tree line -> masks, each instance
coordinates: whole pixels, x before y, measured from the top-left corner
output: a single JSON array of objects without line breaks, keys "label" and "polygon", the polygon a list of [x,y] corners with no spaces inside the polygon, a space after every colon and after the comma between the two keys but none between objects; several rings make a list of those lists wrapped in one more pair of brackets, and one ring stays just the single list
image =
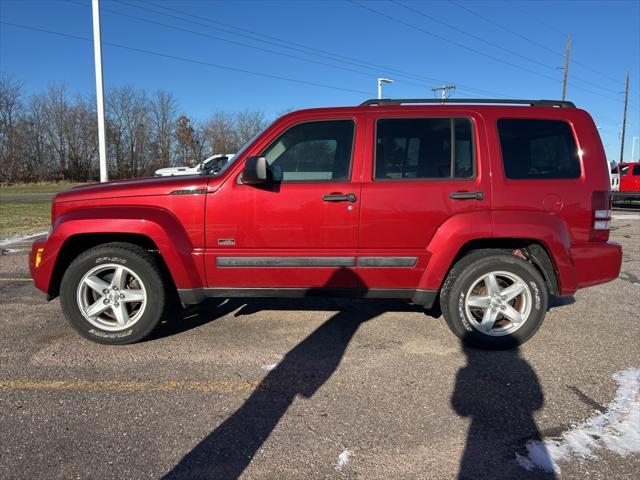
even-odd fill
[{"label": "tree line", "polygon": [[[208,156],[218,153],[234,153],[248,140],[266,127],[267,121],[263,112],[246,110],[241,112],[216,111],[206,120],[194,120],[182,112],[173,94],[162,90],[152,93],[130,86],[115,86],[105,91],[105,114],[107,145],[107,161],[110,180],[152,175],[157,168],[181,165],[193,166]],[[98,133],[95,97],[69,92],[65,85],[50,86],[46,91],[26,96],[22,83],[13,76],[0,72],[0,183],[52,181],[95,181],[99,178]]]}]

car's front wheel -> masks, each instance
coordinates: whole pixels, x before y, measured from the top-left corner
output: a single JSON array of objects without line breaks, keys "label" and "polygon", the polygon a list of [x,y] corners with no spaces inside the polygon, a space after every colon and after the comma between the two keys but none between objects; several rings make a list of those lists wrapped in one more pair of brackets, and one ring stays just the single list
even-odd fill
[{"label": "car's front wheel", "polygon": [[109,243],[89,249],[76,258],[68,267],[62,279],[60,293],[62,309],[71,326],[83,336],[95,342],[106,344],[126,344],[138,341],[145,337],[155,328],[164,313],[166,293],[162,275],[155,260],[150,253],[138,246],[124,243]]},{"label": "car's front wheel", "polygon": [[453,267],[444,284],[441,293],[441,305],[444,317],[452,331],[460,338],[467,343],[480,348],[511,348],[523,343],[533,335],[543,322],[548,307],[548,295],[545,281],[534,265],[523,259],[512,254],[491,250],[473,253],[463,258]]}]

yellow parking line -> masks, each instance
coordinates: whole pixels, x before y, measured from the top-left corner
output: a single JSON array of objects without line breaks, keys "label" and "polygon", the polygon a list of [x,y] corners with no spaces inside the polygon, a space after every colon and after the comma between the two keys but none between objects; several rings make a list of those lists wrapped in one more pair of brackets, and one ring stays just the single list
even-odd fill
[{"label": "yellow parking line", "polygon": [[111,380],[52,380],[6,379],[0,381],[0,390],[10,391],[21,390],[49,390],[57,391],[90,390],[125,392],[133,392],[192,391],[202,393],[231,393],[253,391],[259,383],[223,380],[214,382],[186,381],[164,381],[160,382],[146,381]]}]

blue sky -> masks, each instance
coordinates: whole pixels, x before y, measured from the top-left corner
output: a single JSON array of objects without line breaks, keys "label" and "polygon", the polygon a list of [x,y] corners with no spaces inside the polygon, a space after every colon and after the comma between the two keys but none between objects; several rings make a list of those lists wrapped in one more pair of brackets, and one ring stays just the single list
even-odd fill
[{"label": "blue sky", "polygon": [[[213,110],[259,109],[272,118],[285,110],[318,106],[351,105],[376,96],[376,77],[385,76],[397,81],[385,87],[385,97],[432,97],[431,88],[447,81],[458,85],[454,97],[561,98],[563,58],[567,33],[572,37],[568,98],[594,115],[610,160],[619,158],[624,82],[627,70],[632,73],[625,160],[630,159],[632,136],[640,136],[640,1],[407,1],[253,1],[101,0],[104,74],[106,86],[127,84],[153,91],[161,88],[175,94],[182,112],[196,119],[206,118]],[[92,43],[0,23],[0,68],[23,81],[27,93],[40,92],[50,85],[65,82],[71,92],[92,93],[95,87]],[[90,0],[0,0],[0,21],[87,38],[92,38]],[[184,57],[200,64],[160,56]]]}]

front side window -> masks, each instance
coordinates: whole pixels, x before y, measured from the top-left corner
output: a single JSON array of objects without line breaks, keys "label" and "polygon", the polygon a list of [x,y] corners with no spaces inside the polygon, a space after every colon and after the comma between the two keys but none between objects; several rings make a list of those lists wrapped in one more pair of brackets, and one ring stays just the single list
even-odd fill
[{"label": "front side window", "polygon": [[571,179],[580,177],[580,162],[578,150],[573,134],[569,125],[565,121],[529,119],[502,119],[497,122],[505,174],[508,179]]},{"label": "front side window", "polygon": [[473,147],[473,140],[470,121],[466,119],[436,118],[422,118],[400,119],[382,119],[377,122],[375,179],[428,179],[471,178],[474,172]]},{"label": "front side window", "polygon": [[265,150],[262,154],[266,159],[276,181],[290,182],[301,181],[344,181],[349,179],[351,163],[354,132],[354,122],[350,120],[334,120],[303,123],[290,128]]},{"label": "front side window", "polygon": [[635,176],[640,176],[640,164],[638,164],[633,166],[632,175]]}]

